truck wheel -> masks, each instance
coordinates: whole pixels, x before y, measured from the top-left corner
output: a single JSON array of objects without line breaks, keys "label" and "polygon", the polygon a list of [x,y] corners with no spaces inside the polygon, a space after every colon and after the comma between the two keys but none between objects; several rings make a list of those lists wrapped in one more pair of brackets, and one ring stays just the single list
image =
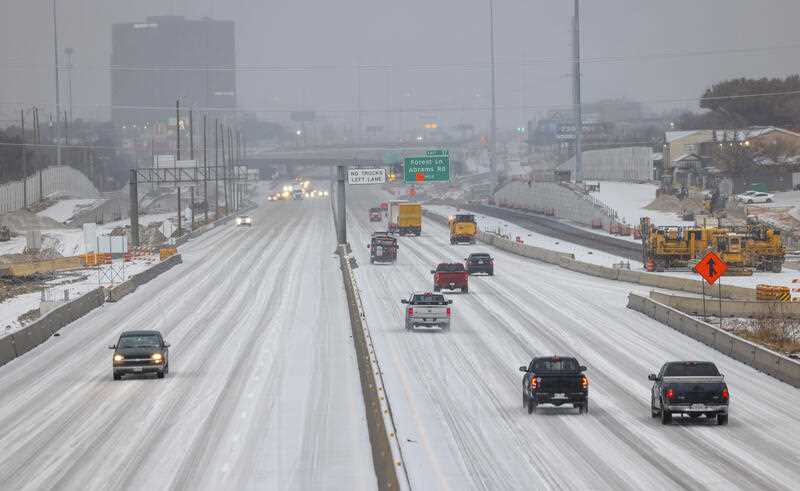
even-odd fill
[{"label": "truck wheel", "polygon": [[463,294],[467,294],[469,291],[468,287],[463,287],[462,289],[461,287],[461,291]]},{"label": "truck wheel", "polygon": [[114,372],[113,375],[113,380],[117,381],[120,380],[121,380],[121,374]]},{"label": "truck wheel", "polygon": [[528,401],[527,410],[528,408],[528,413],[531,414],[535,411],[537,404],[535,400],[533,399],[529,399]]},{"label": "truck wheel", "polygon": [[651,398],[651,417],[654,418],[658,417],[659,415],[659,410],[655,408],[654,401],[652,397]]},{"label": "truck wheel", "polygon": [[451,238],[450,240],[450,244],[453,245],[455,244],[455,241]]},{"label": "truck wheel", "polygon": [[579,408],[579,414],[588,414],[589,410],[589,403],[588,398]]},{"label": "truck wheel", "polygon": [[728,414],[718,414],[717,417],[717,424],[723,426],[727,425],[728,421]]},{"label": "truck wheel", "polygon": [[438,292],[442,289],[440,287],[434,286],[434,292]]},{"label": "truck wheel", "polygon": [[772,264],[771,270],[776,273],[780,273],[782,269],[782,265],[780,261],[779,260],[775,260]]},{"label": "truck wheel", "polygon": [[523,404],[523,408],[526,408],[528,404],[528,398],[526,393],[524,389],[523,390],[522,396]]},{"label": "truck wheel", "polygon": [[494,271],[492,270],[490,270],[488,274],[490,275],[488,276],[492,276],[494,275]]},{"label": "truck wheel", "polygon": [[662,425],[666,425],[670,424],[672,420],[672,416],[671,412],[665,409],[664,410],[662,405],[661,414],[661,423]]},{"label": "truck wheel", "polygon": [[370,260],[370,264],[374,264],[374,258],[371,257]]}]

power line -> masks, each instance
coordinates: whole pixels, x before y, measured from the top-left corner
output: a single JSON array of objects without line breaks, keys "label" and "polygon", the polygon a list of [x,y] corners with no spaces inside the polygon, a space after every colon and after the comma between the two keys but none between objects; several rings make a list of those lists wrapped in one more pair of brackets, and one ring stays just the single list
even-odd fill
[{"label": "power line", "polygon": [[[363,70],[392,70],[405,69],[415,71],[435,70],[456,68],[471,69],[491,69],[491,63],[484,61],[466,62],[415,64],[277,64],[198,65],[74,65],[70,68],[74,70],[131,71],[224,71],[247,72],[255,71],[278,72],[297,72],[343,70],[351,71],[359,67]],[[689,51],[691,50],[658,52],[628,55],[589,57],[580,59],[582,64],[612,63],[693,57],[742,54],[752,54],[783,50],[800,49],[800,43],[756,47]],[[519,67],[544,64],[571,63],[573,58],[558,58],[541,58],[496,60],[495,65]],[[30,68],[51,69],[50,65],[13,61],[0,63],[4,68]],[[59,65],[59,70],[68,69],[67,65]]]},{"label": "power line", "polygon": [[[461,112],[490,111],[490,106],[434,106],[399,108],[339,108],[317,109],[313,112],[322,114],[355,113],[360,111],[366,113],[380,113]],[[800,95],[800,90],[769,92],[723,96],[641,100],[635,101],[644,104],[667,104],[693,102],[735,100],[765,97],[791,96]],[[305,110],[301,108],[286,108],[282,109],[250,107],[194,107],[201,112],[243,113],[247,112],[260,113],[286,114]],[[119,105],[105,104],[75,104],[76,107],[103,109],[151,110],[155,111],[174,110],[174,106]],[[507,111],[525,109],[533,110],[570,108],[572,104],[547,104],[543,105],[498,105],[497,110]],[[35,105],[39,107],[48,107],[54,104],[45,102],[34,104],[27,102],[0,101],[0,105],[15,106]],[[583,106],[591,106],[592,102],[586,102]]]}]

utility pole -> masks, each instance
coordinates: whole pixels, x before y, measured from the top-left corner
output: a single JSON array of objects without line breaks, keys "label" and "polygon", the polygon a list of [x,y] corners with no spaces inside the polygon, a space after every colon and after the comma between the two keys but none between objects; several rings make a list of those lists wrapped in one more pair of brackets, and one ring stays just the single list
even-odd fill
[{"label": "utility pole", "polygon": [[68,147],[69,144],[69,134],[68,117],[68,113],[65,109],[64,114],[64,120],[65,138],[65,142]]},{"label": "utility pole", "polygon": [[338,228],[337,233],[339,244],[347,244],[346,229],[346,208],[345,181],[346,173],[345,166],[339,165],[337,168],[337,185],[336,200],[338,220],[337,221]]},{"label": "utility pole", "polygon": [[204,219],[205,223],[208,223],[208,208],[207,185],[208,177],[207,154],[207,145],[206,138],[207,136],[206,131],[207,115],[203,113],[203,120],[202,124],[203,132],[203,163],[204,167],[203,198],[205,206],[204,207]]},{"label": "utility pole", "polygon": [[[241,132],[237,130],[236,137],[236,147],[237,159],[236,157],[237,165],[237,169],[240,169],[241,165]],[[237,181],[237,186],[238,184],[240,190],[239,195],[240,202],[244,199],[244,187],[241,182]]]},{"label": "utility pole", "polygon": [[177,235],[179,239],[182,235],[181,210],[181,189],[180,184],[177,184],[177,226],[178,233]]},{"label": "utility pole", "polygon": [[194,161],[194,152],[193,129],[193,110],[194,109],[190,108],[189,115],[190,137],[190,159]]},{"label": "utility pole", "polygon": [[190,186],[190,199],[191,221],[191,230],[193,231],[195,227],[195,188],[194,186]]},{"label": "utility pole", "polygon": [[361,105],[362,101],[361,92],[361,66],[359,61],[357,68],[357,104],[356,143],[360,144],[361,140],[362,122],[362,109]]},{"label": "utility pole", "polygon": [[491,181],[491,194],[493,194],[497,186],[498,180],[496,158],[496,107],[495,84],[495,60],[494,37],[494,17],[493,0],[489,0],[490,28],[490,53],[491,75],[491,110],[490,131],[489,154]]},{"label": "utility pole", "polygon": [[62,162],[61,155],[61,133],[60,126],[58,123],[60,112],[59,76],[58,55],[57,21],[56,0],[52,0],[53,27],[54,37],[54,57],[55,79],[56,115],[55,121],[56,131],[56,165],[60,166]]},{"label": "utility pole", "polygon": [[215,194],[215,207],[214,214],[216,220],[219,208],[219,139],[218,137],[219,123],[217,118],[215,118],[215,130],[214,134],[215,138]]},{"label": "utility pole", "polygon": [[574,107],[575,141],[575,182],[582,182],[583,178],[582,145],[582,125],[581,90],[580,47],[580,29],[579,0],[574,0],[573,35],[573,85]]},{"label": "utility pole", "polygon": [[68,74],[68,97],[69,119],[71,122],[73,119],[73,114],[72,91],[72,73],[73,67],[72,56],[75,50],[71,47],[65,48],[65,53],[68,58],[67,64]]},{"label": "utility pole", "polygon": [[176,143],[177,141],[176,148],[176,161],[180,159],[180,146],[181,142],[180,127],[180,97],[176,101]]},{"label": "utility pole", "polygon": [[226,162],[225,149],[225,136],[224,127],[221,123],[220,128],[221,136],[221,140],[222,148],[221,146],[222,163],[223,171],[224,205],[225,212],[226,216],[229,212],[228,191],[228,167]]},{"label": "utility pole", "polygon": [[27,208],[27,182],[28,178],[27,167],[27,155],[25,143],[26,143],[25,134],[25,126],[24,109],[20,110],[21,117],[22,149],[23,171],[23,208]]},{"label": "utility pole", "polygon": [[138,204],[138,179],[136,169],[131,169],[130,172],[129,186],[130,204],[129,212],[131,223],[131,241],[133,246],[135,247],[140,245],[139,237]]}]

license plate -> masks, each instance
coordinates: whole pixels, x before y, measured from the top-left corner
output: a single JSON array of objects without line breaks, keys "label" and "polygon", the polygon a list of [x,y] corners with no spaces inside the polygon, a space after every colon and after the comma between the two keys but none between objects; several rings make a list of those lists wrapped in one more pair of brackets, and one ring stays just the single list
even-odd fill
[{"label": "license plate", "polygon": [[553,398],[558,399],[566,399],[566,397],[565,393],[557,393],[553,395]]},{"label": "license plate", "polygon": [[449,285],[451,288],[455,286],[455,284],[454,283],[450,283]]},{"label": "license plate", "polygon": [[695,411],[703,411],[707,410],[707,408],[705,404],[693,404],[690,406],[690,410]]},{"label": "license plate", "polygon": [[143,370],[143,368],[141,367],[135,367],[134,370],[134,372],[142,372]]},{"label": "license plate", "polygon": [[484,263],[484,261],[480,260],[477,262],[479,265],[483,265]]}]

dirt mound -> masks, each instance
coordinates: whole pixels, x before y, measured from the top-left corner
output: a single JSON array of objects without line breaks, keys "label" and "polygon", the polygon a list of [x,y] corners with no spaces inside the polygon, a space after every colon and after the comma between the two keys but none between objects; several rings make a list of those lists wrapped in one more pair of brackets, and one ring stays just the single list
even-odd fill
[{"label": "dirt mound", "polygon": [[60,229],[65,227],[64,225],[50,218],[41,216],[26,210],[16,210],[16,211],[0,214],[0,225],[5,225],[15,233],[23,233],[29,230]]}]

